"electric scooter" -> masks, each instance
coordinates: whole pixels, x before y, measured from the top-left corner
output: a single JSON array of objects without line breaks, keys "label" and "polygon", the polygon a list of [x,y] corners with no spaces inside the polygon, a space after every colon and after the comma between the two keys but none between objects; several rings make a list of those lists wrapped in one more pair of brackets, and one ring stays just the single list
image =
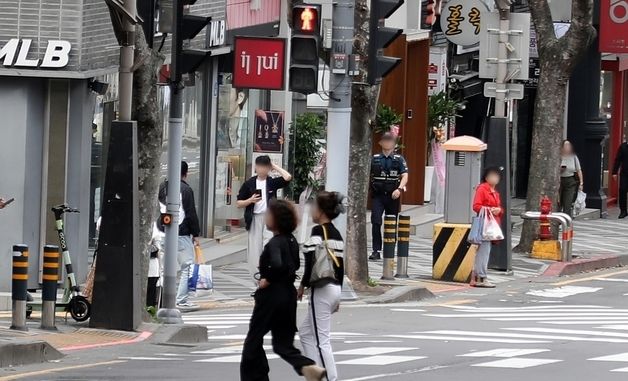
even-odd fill
[{"label": "electric scooter", "polygon": [[[88,320],[91,314],[91,305],[87,298],[81,294],[80,286],[77,283],[73,269],[69,249],[66,240],[64,230],[63,215],[66,213],[80,213],[77,209],[69,207],[63,204],[54,207],[51,209],[55,216],[55,227],[59,240],[62,253],[62,259],[67,275],[66,281],[64,283],[64,293],[61,302],[56,304],[57,309],[64,311],[69,312],[73,319],[78,322],[82,322]],[[29,303],[29,308],[27,312],[27,317],[34,307],[41,307],[33,303]]]}]

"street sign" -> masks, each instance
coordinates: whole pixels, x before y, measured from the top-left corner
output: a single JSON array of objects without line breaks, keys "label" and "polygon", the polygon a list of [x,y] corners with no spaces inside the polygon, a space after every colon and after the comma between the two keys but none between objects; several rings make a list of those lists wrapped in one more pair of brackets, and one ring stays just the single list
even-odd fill
[{"label": "street sign", "polygon": [[449,0],[442,5],[441,16],[441,28],[448,40],[456,45],[467,46],[476,44],[480,41],[481,25],[481,21],[484,15],[489,13],[489,9],[482,0]]},{"label": "street sign", "polygon": [[518,84],[513,83],[505,84],[505,90],[498,90],[498,84],[494,82],[486,82],[484,86],[484,96],[491,98],[496,98],[498,92],[505,91],[505,100],[519,99],[523,99],[524,95],[524,84]]},{"label": "street sign", "polygon": [[[508,56],[508,72],[506,81],[515,80],[527,80],[529,77],[528,69],[530,49],[530,13],[510,13],[510,22]],[[494,79],[497,77],[498,57],[500,29],[500,21],[498,12],[486,13],[482,19],[482,26],[480,42],[480,54],[479,77]]]}]

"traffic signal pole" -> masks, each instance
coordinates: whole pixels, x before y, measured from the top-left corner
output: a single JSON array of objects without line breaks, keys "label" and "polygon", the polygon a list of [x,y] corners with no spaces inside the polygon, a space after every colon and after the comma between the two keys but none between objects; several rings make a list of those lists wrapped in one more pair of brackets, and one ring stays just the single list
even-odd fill
[{"label": "traffic signal pole", "polygon": [[182,0],[173,0],[173,29],[171,38],[172,44],[170,70],[170,101],[168,125],[168,150],[167,154],[168,164],[167,178],[168,178],[166,202],[166,213],[172,216],[171,223],[165,226],[165,245],[162,308],[158,311],[157,316],[164,324],[182,324],[181,312],[176,308],[176,295],[177,287],[176,283],[177,267],[178,237],[180,198],[180,182],[182,139],[183,110],[181,93],[182,89],[181,76],[179,72],[177,57],[181,49],[180,42],[180,24],[182,16]]},{"label": "traffic signal pole", "polygon": [[[332,73],[330,77],[328,115],[327,140],[326,189],[347,195],[348,191],[349,171],[350,141],[351,107],[351,79],[346,71],[341,74]],[[354,22],[355,0],[339,0],[333,3],[332,19],[333,23],[332,36],[332,61],[335,54],[344,56],[347,63],[352,52],[354,37]],[[346,214],[341,214],[336,221],[339,231],[346,237]]]}]

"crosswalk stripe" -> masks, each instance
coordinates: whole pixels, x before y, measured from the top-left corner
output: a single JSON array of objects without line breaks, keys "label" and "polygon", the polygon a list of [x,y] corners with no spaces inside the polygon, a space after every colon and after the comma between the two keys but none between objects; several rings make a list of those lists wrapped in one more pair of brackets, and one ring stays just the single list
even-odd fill
[{"label": "crosswalk stripe", "polygon": [[479,342],[499,343],[506,344],[533,344],[548,343],[551,341],[535,340],[511,339],[480,337],[466,337],[451,335],[431,335],[411,334],[409,335],[387,335],[386,337],[410,339],[439,340],[437,341],[456,341]]},{"label": "crosswalk stripe", "polygon": [[[524,334],[497,332],[464,331],[452,330],[439,330],[435,331],[419,332],[419,334],[452,335],[478,337],[490,338],[525,339],[556,340],[575,341],[609,342],[618,343],[628,343],[628,340],[623,339],[608,337],[613,335],[610,334],[606,335],[596,335],[601,337],[586,337],[574,336],[556,335]],[[539,332],[541,328],[527,328],[523,329],[515,328],[504,328],[511,330],[522,330],[534,332]],[[616,336],[620,338],[624,336]],[[573,331],[574,333],[579,331]]]},{"label": "crosswalk stripe", "polygon": [[553,328],[531,327],[526,327],[524,328],[503,328],[510,331],[533,332],[553,333],[564,334],[572,334],[590,336],[612,337],[621,338],[628,338],[628,334],[613,332],[594,331],[584,330],[555,329]]},{"label": "crosswalk stripe", "polygon": [[[476,314],[427,314],[424,316],[446,318],[489,318],[489,320],[501,320],[507,318],[517,318],[533,317],[537,318],[556,317],[566,316],[562,313],[506,313],[502,314],[496,313],[478,313]],[[628,312],[602,312],[598,313],[584,312],[572,312],[567,315],[573,317],[580,316],[578,317],[595,316],[597,317],[606,316],[619,318],[624,317],[628,317]]]}]

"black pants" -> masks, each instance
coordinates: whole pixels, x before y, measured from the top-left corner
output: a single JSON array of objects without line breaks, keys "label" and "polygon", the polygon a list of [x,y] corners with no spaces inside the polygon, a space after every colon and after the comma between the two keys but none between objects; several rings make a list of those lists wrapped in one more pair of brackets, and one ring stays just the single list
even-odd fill
[{"label": "black pants", "polygon": [[575,176],[570,177],[561,177],[560,194],[560,205],[562,212],[568,214],[569,216],[573,216],[573,205],[576,200],[578,192],[579,186],[579,179]]},{"label": "black pants", "polygon": [[383,214],[390,215],[398,215],[400,208],[400,199],[395,200],[389,195],[374,195],[372,201],[372,208],[371,219],[372,229],[373,251],[381,251],[382,247],[382,234],[381,229],[383,217]]},{"label": "black pants", "polygon": [[621,212],[628,212],[627,197],[628,199],[628,173],[621,173],[619,177],[620,186],[619,189],[618,201]]},{"label": "black pants", "polygon": [[148,307],[152,306],[157,307],[158,303],[157,296],[157,285],[159,278],[160,277],[148,277],[148,281],[146,299],[146,306]]},{"label": "black pants", "polygon": [[273,351],[292,366],[299,375],[304,366],[315,365],[314,361],[302,355],[300,351],[294,346],[294,338],[296,330],[296,311],[297,305],[296,290],[292,284],[278,284],[271,284],[268,288],[256,291],[255,296],[255,305],[251,319],[248,333],[244,343],[240,368],[240,381],[268,381],[269,366],[263,346],[264,342],[264,336],[270,331],[272,335],[272,341]]}]

